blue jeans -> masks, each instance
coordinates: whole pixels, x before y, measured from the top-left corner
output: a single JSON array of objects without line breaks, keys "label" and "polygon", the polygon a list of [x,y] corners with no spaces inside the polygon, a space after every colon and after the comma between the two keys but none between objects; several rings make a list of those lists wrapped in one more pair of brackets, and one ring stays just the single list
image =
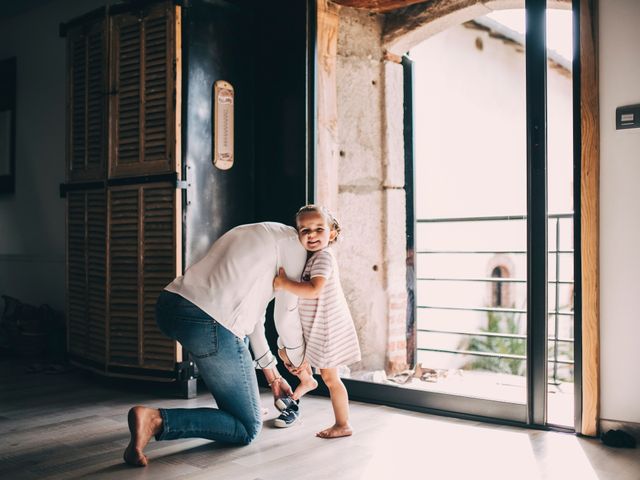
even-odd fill
[{"label": "blue jeans", "polygon": [[166,335],[180,342],[185,349],[191,353],[201,376],[216,402],[218,408],[159,409],[163,422],[163,431],[156,436],[157,441],[196,437],[237,444],[248,444],[256,438],[262,427],[262,419],[257,379],[251,356],[246,344],[240,339],[191,302],[174,293],[162,291],[156,305],[156,317],[159,328]]}]

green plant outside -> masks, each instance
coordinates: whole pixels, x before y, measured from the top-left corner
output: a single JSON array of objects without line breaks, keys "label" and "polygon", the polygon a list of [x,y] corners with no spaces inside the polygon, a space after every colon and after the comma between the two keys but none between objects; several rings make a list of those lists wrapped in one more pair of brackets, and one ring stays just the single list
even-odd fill
[{"label": "green plant outside", "polygon": [[[470,339],[466,349],[472,351],[500,354],[526,356],[526,339],[493,337],[484,337],[478,336]],[[470,370],[478,370],[524,376],[526,368],[526,360],[492,357],[478,357],[467,364],[464,368]],[[519,318],[512,312],[488,312],[488,318],[487,327],[480,328],[481,332],[493,333],[516,334],[522,333]],[[554,383],[563,382],[573,382],[573,369],[566,366],[558,368],[557,377],[553,379]],[[565,343],[558,343],[558,358],[572,360],[574,356],[573,345]],[[548,349],[548,358],[553,359],[554,344],[550,339]],[[553,377],[553,364],[550,363],[549,379]]]},{"label": "green plant outside", "polygon": [[[471,337],[466,350],[496,354],[517,355],[526,356],[526,340],[515,338],[487,337]],[[465,369],[474,370],[479,370],[524,376],[526,367],[526,361],[518,359],[491,357],[478,357],[466,365]],[[510,312],[487,312],[488,320],[487,327],[480,328],[482,332],[493,333],[520,334],[520,319]]]}]

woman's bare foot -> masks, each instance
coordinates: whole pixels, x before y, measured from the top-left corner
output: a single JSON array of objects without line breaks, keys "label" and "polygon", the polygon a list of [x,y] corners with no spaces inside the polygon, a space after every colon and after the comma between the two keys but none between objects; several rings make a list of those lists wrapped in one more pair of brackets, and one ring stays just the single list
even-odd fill
[{"label": "woman's bare foot", "polygon": [[298,385],[293,393],[292,397],[294,400],[298,400],[304,395],[308,392],[317,388],[318,387],[318,383],[312,376],[309,376],[303,380],[302,378],[299,385]]},{"label": "woman's bare foot", "polygon": [[149,463],[143,452],[151,437],[160,432],[162,428],[162,418],[158,409],[156,409],[140,406],[135,406],[128,411],[128,424],[131,436],[129,444],[125,450],[123,456],[124,461],[128,464],[134,466],[145,466]]},{"label": "woman's bare foot", "polygon": [[349,424],[344,425],[340,425],[334,424],[333,426],[320,432],[316,433],[316,436],[322,438],[335,438],[347,436],[351,436],[353,432]]}]

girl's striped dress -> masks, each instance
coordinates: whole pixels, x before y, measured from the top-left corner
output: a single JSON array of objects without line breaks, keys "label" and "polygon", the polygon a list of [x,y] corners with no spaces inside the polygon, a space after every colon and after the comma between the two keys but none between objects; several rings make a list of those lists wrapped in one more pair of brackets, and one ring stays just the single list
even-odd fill
[{"label": "girl's striped dress", "polygon": [[338,265],[329,247],[314,253],[308,260],[302,275],[302,281],[309,281],[315,277],[322,277],[326,278],[325,286],[317,299],[310,299],[298,298],[299,312],[306,344],[306,358],[313,367],[320,368],[332,368],[357,362],[361,359],[361,355],[358,340],[353,321],[340,283]]}]

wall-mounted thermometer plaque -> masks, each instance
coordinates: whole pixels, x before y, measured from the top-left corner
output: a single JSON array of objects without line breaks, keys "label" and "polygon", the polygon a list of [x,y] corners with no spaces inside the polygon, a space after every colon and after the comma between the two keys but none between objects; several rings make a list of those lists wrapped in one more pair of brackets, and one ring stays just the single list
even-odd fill
[{"label": "wall-mounted thermometer plaque", "polygon": [[214,85],[214,117],[213,121],[214,137],[214,152],[213,163],[218,169],[227,170],[233,166],[234,158],[234,90],[232,85],[228,82],[221,80],[217,80]]}]

